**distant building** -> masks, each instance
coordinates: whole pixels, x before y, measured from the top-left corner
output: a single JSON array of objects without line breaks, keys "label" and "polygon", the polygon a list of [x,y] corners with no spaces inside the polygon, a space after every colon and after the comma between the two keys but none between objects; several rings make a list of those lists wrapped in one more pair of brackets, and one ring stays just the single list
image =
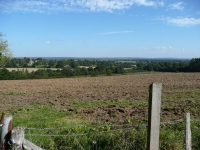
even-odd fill
[{"label": "distant building", "polygon": [[34,64],[34,61],[31,59],[30,58],[29,64],[32,65]]}]

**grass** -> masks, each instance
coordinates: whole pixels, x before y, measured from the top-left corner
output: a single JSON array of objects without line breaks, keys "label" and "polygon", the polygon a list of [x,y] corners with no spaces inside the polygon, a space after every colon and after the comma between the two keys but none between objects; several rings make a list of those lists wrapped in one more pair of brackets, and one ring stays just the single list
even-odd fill
[{"label": "grass", "polygon": [[38,105],[26,106],[26,108],[20,108],[17,110],[9,110],[8,114],[9,113],[13,115],[13,126],[16,127],[16,126],[25,127],[45,128],[50,127],[60,127],[75,124],[83,123],[84,121],[80,114],[81,113],[76,110],[83,109],[91,108],[93,109],[101,107],[106,107],[110,108],[115,107],[127,107],[125,108],[132,107],[133,107],[141,108],[149,106],[147,102],[139,101],[135,102],[130,100],[116,102],[118,101],[76,101],[71,99],[70,101],[73,105],[69,107],[74,111],[70,113],[70,112],[64,109],[61,109],[57,106],[51,105],[53,106],[47,105]]},{"label": "grass", "polygon": [[[83,123],[81,119],[77,119],[71,118],[62,112],[54,106],[38,106],[36,105],[29,108],[23,109],[18,110],[13,116],[13,126],[28,127],[25,131],[25,138],[30,141],[43,148],[51,150],[56,149],[74,149],[105,150],[107,149],[142,150],[146,149],[147,143],[146,139],[147,135],[147,128],[143,127],[139,128],[132,128],[132,123],[121,126],[114,126],[110,124],[98,125],[94,123]],[[160,134],[160,150],[181,150],[185,148],[184,140],[185,134],[185,123],[183,122],[176,125],[161,125]],[[200,127],[200,123],[192,123],[192,132],[193,136],[192,139],[194,140],[193,147],[198,150],[200,143],[200,135],[198,131]],[[43,128],[53,128],[49,130]],[[38,128],[42,128],[44,130],[38,130]]]},{"label": "grass", "polygon": [[49,69],[53,70],[62,69],[60,68],[38,68],[40,67],[37,68],[6,68],[7,70],[12,71],[12,70],[19,71],[17,70],[21,71],[24,70],[25,72],[26,69],[29,71],[27,72],[37,71],[39,69]]},{"label": "grass", "polygon": [[[16,111],[10,111],[13,115],[13,126],[28,127],[25,131],[25,138],[28,140],[45,149],[53,150],[54,149],[75,149],[104,150],[109,149],[140,150],[145,150],[147,145],[146,136],[147,138],[147,128],[143,127],[139,128],[132,128],[134,121],[127,122],[128,124],[120,126],[114,126],[111,124],[105,124],[101,125],[94,123],[90,122],[85,122],[80,118],[75,118],[72,116],[65,113],[55,106],[46,106],[34,105],[27,108],[22,108]],[[160,134],[160,150],[180,150],[185,149],[184,139],[185,135],[185,123],[183,122],[176,125],[161,125]],[[192,139],[194,140],[193,147],[195,149],[199,149],[200,145],[200,135],[199,133],[200,123],[191,122],[192,134]],[[89,107],[97,107],[98,104],[104,105],[106,104],[100,102],[98,103],[93,102]],[[81,108],[81,106],[86,107],[88,103],[77,103],[76,106]],[[119,106],[130,105],[127,103],[122,102],[117,104]],[[112,105],[118,102],[109,102],[106,106]],[[54,128],[49,130],[45,130],[44,128]],[[146,105],[145,103],[140,105]],[[40,128],[43,130],[38,130]]]},{"label": "grass", "polygon": [[78,119],[76,119],[71,116],[66,115],[66,113],[62,111],[60,111],[57,107],[53,106],[42,106],[36,105],[26,108],[22,108],[16,111],[11,111],[9,112],[13,114],[13,126],[16,127],[16,126],[34,128],[39,128],[58,127],[65,126],[69,125],[82,123],[82,120],[77,118]]},{"label": "grass", "polygon": [[129,100],[123,101],[79,101],[71,100],[71,103],[73,103],[73,107],[77,109],[80,108],[91,108],[106,107],[112,106],[121,107],[135,107],[133,106],[142,107],[147,107],[148,105],[148,103],[143,101],[133,101]]},{"label": "grass", "polygon": [[[77,119],[71,118],[62,112],[54,106],[50,107],[51,106],[38,106],[36,105],[29,108],[24,109],[24,108],[18,110],[14,112],[13,119],[13,126],[28,127],[25,131],[25,138],[30,141],[43,148],[52,150],[57,148],[60,149],[100,149],[104,150],[109,149],[132,149],[134,146],[140,149],[144,149],[146,145],[144,145],[146,133],[146,129],[132,130],[125,130],[118,128],[120,127],[109,125],[111,124],[98,125],[90,123],[83,123],[81,119]],[[55,128],[49,130],[44,128]],[[128,126],[124,126],[124,128],[128,128]],[[42,128],[42,131],[37,129]]]}]

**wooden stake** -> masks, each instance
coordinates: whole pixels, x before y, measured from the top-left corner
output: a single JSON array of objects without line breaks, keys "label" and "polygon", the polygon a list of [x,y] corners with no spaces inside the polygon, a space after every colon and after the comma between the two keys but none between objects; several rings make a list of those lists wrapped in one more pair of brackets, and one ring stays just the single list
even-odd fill
[{"label": "wooden stake", "polygon": [[159,148],[159,142],[160,124],[160,120],[161,102],[161,96],[162,84],[160,83],[154,83],[150,85],[149,92],[149,102],[148,119],[148,126],[147,143],[147,150],[158,150]]},{"label": "wooden stake", "polygon": [[191,134],[190,121],[190,113],[186,113],[186,150],[192,150],[192,139],[191,136],[192,138]]}]

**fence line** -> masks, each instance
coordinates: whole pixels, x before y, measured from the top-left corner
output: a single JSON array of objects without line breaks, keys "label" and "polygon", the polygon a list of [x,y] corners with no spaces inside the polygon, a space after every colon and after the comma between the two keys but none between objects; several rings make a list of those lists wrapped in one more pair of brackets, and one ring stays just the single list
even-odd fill
[{"label": "fence line", "polygon": [[[111,129],[112,130],[105,131],[97,130],[99,129],[89,132],[90,133],[78,134],[74,133],[66,134],[47,134],[49,133],[45,134],[33,134],[29,133],[25,134],[26,136],[41,137],[53,137],[51,138],[56,137],[76,137],[74,138],[84,136],[93,135],[97,134],[97,133],[101,135],[101,133],[109,133],[123,131],[119,133],[129,133],[129,131],[130,130],[131,130],[135,128],[140,127],[146,128],[147,126],[147,124],[143,124],[133,125],[127,124],[129,125],[125,124],[127,125],[116,125],[112,127],[125,127],[130,126],[127,128]],[[183,119],[179,119],[177,120],[169,121],[165,122],[161,122],[160,126],[168,126],[168,125],[172,126],[177,125],[184,122],[185,123],[186,123],[185,121],[187,120]],[[189,120],[192,122],[199,122],[199,120]],[[41,131],[36,129],[38,128],[36,128],[34,129],[36,130],[30,129],[34,131]],[[99,125],[101,126],[95,126],[95,127],[99,128],[97,127],[101,127],[104,125]],[[185,143],[187,147],[187,142],[185,142]],[[128,131],[128,132],[122,132],[124,131]],[[188,149],[186,150],[190,150],[192,149]],[[85,126],[80,125],[83,127]],[[94,127],[94,125],[91,126]],[[103,126],[108,126],[106,125],[105,125]],[[73,127],[72,129],[74,129]]]},{"label": "fence line", "polygon": [[[83,125],[84,124],[80,125],[66,126],[63,127],[53,128],[32,128],[24,127],[24,130],[57,130],[70,129],[78,127],[107,127],[105,126],[114,127],[118,127],[129,126],[137,128],[140,127],[146,127],[149,125],[147,124],[139,124],[135,125],[129,124],[102,124],[98,125],[96,124],[97,125],[91,124],[85,124]],[[178,124],[184,121],[184,119],[178,119],[176,120],[161,122],[160,125],[165,125],[169,124],[173,125],[174,124]],[[196,119],[192,119],[189,121],[194,122],[200,122],[200,120]]]},{"label": "fence line", "polygon": [[[52,128],[28,128],[26,127],[23,129],[28,130],[60,130],[67,129],[71,129],[79,127],[109,127],[107,126],[112,127],[123,127],[130,126],[134,128],[146,127],[149,125],[147,124],[139,124],[135,125],[131,124],[108,124],[102,125],[104,124],[98,125],[94,125],[87,124],[83,125],[79,125],[69,126],[64,127]],[[178,119],[176,120],[161,122],[160,125],[174,124],[178,124],[184,121],[184,119]],[[190,121],[196,122],[200,122],[200,120],[192,120]]]},{"label": "fence line", "polygon": [[[36,131],[43,130],[56,130],[71,129],[78,127],[89,127],[93,126],[98,128],[99,127],[107,127],[105,126],[114,127],[125,127],[129,126],[131,128],[122,128],[114,130],[102,131],[98,131],[101,132],[110,132],[122,130],[130,130],[135,128],[139,128],[146,127],[149,125],[147,124],[143,124],[133,125],[129,124],[126,124],[122,125],[77,125],[70,127],[72,128],[68,127],[54,128],[24,128],[24,130],[38,130]],[[160,125],[176,125],[181,123],[185,120],[183,119],[179,119],[177,120],[162,122],[161,121]],[[200,120],[190,120],[190,122],[200,122]],[[36,136],[37,135],[35,134],[26,134],[28,135],[32,135]],[[63,136],[68,136],[69,135],[70,137],[70,134],[66,135],[63,135]],[[79,135],[87,135],[85,134],[76,134]],[[41,134],[37,134],[39,137],[40,135]],[[45,136],[49,136],[51,135],[47,135]],[[61,137],[62,135],[58,135]]]},{"label": "fence line", "polygon": [[[146,124],[141,124],[137,125],[133,125],[135,126],[128,125],[131,127],[127,128],[123,128],[111,130],[105,131],[93,131],[94,135],[97,132],[103,133],[114,132],[126,130],[131,130],[135,128],[148,127],[148,125]],[[57,135],[53,134],[55,135],[49,134],[27,134],[25,135],[36,136],[66,136],[64,137],[69,136],[85,136],[89,134],[91,134],[91,131],[90,133],[82,134],[65,134],[61,135],[55,134]],[[182,120],[181,118],[180,120],[173,121],[163,122],[162,121],[161,125],[175,125],[183,122],[183,118]],[[43,129],[31,128],[30,130],[43,130]],[[51,128],[44,128],[45,131],[46,130],[51,130]],[[99,127],[103,127],[101,126],[96,126],[97,128]],[[28,129],[29,130],[28,128],[25,128],[26,131]],[[55,127],[53,130],[56,130]],[[60,128],[57,129],[60,130]],[[118,125],[121,126],[123,125]],[[62,128],[65,129],[67,128]],[[182,121],[180,121],[181,119]],[[126,124],[125,126],[127,126]],[[69,127],[68,129],[70,129]]]}]

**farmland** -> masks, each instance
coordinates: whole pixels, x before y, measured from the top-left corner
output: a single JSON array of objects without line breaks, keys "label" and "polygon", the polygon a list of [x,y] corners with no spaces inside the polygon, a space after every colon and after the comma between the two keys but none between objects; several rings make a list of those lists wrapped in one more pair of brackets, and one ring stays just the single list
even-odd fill
[{"label": "farmland", "polygon": [[160,82],[163,84],[162,97],[162,106],[161,121],[167,121],[182,118],[186,112],[190,112],[193,118],[199,118],[200,115],[198,110],[200,106],[200,73],[153,73],[147,74],[137,74],[113,76],[91,77],[72,78],[54,79],[26,80],[19,80],[1,81],[0,96],[0,110],[10,113],[17,116],[23,108],[28,111],[33,109],[33,107],[40,106],[51,106],[63,114],[63,120],[69,122],[73,122],[75,117],[79,122],[97,122],[120,123],[125,123],[129,120],[147,120],[148,92],[149,85],[153,82]]},{"label": "farmland", "polygon": [[[21,71],[25,70],[24,71],[27,69],[28,72],[37,71],[39,69],[47,69],[47,68],[5,68],[10,71],[19,71],[17,70]],[[48,69],[55,70],[59,69],[59,70],[62,68],[49,68]]]}]

